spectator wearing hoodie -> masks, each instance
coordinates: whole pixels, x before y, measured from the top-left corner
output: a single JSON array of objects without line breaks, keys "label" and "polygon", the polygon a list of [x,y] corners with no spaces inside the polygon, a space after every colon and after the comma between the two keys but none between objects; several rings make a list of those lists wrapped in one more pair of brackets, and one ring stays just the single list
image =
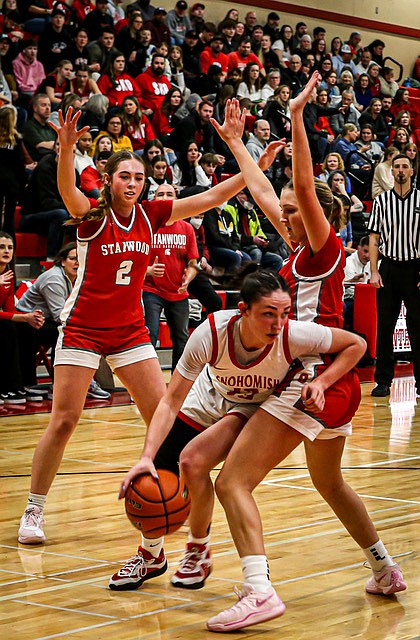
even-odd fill
[{"label": "spectator wearing hoodie", "polygon": [[32,39],[22,40],[21,51],[12,62],[13,71],[16,81],[19,94],[18,105],[28,109],[30,101],[38,87],[46,76],[43,64],[37,60],[38,46],[36,41]]},{"label": "spectator wearing hoodie", "polygon": [[164,75],[165,65],[165,57],[159,54],[154,54],[152,58],[151,64],[144,73],[138,75],[135,80],[136,84],[141,88],[141,106],[145,114],[149,116],[161,107],[164,98],[172,86],[168,78]]},{"label": "spectator wearing hoodie", "polygon": [[170,33],[171,45],[177,45],[181,46],[183,44],[186,32],[192,29],[191,23],[187,14],[188,4],[183,0],[178,0],[174,8],[168,12],[165,18],[165,22],[169,29]]}]

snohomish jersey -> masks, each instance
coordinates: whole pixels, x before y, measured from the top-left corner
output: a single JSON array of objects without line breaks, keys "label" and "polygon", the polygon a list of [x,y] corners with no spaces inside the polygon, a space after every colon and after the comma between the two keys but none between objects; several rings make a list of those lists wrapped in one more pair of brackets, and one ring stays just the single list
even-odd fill
[{"label": "snohomish jersey", "polygon": [[236,311],[221,311],[211,315],[208,319],[194,331],[176,368],[180,374],[188,380],[195,381],[180,411],[180,417],[191,426],[205,428],[211,426],[227,413],[234,413],[248,419],[265,399],[279,386],[286,375],[293,360],[299,356],[307,355],[317,363],[323,363],[318,354],[329,350],[333,336],[329,328],[302,322],[293,321],[287,322],[274,342],[261,349],[250,352],[244,349],[240,338],[239,329],[241,315]]}]

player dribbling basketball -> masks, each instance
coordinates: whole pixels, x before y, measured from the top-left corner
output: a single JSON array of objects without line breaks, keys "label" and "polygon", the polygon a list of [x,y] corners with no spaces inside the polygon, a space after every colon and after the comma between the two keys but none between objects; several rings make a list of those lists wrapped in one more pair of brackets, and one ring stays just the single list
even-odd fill
[{"label": "player dribbling basketball", "polygon": [[[282,382],[287,375],[291,364],[297,358],[302,359],[309,371],[322,363],[318,352],[338,354],[329,369],[319,378],[328,387],[355,365],[365,348],[365,342],[358,337],[343,331],[295,321],[287,322],[290,306],[290,295],[283,279],[271,272],[259,270],[246,274],[242,284],[239,311],[221,311],[214,314],[193,333],[179,362],[166,392],[159,405],[149,427],[141,460],[124,479],[120,498],[132,479],[142,473],[156,474],[156,466],[177,471],[178,456],[185,445],[192,440],[181,456],[181,469],[191,495],[192,505],[189,520],[191,530],[184,559],[172,579],[173,586],[195,589],[202,587],[211,570],[209,530],[212,517],[214,494],[209,472],[227,456],[245,422]],[[163,538],[143,538],[139,552],[110,579],[109,588],[117,590],[137,588],[146,580],[160,574],[165,561]],[[302,387],[302,398],[310,412],[323,408],[323,390],[311,383]],[[244,269],[244,273],[257,268],[253,263]],[[281,600],[277,607],[283,610]]]}]

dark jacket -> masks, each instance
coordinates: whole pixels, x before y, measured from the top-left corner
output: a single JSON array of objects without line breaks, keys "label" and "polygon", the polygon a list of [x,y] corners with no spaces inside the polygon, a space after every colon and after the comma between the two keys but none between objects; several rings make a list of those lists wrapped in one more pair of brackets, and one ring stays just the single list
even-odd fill
[{"label": "dark jacket", "polygon": [[[56,154],[52,152],[42,157],[32,174],[24,193],[21,213],[23,216],[44,211],[50,211],[54,209],[67,209],[59,192],[57,182],[57,167]],[[80,187],[80,177],[76,170],[76,185]]]},{"label": "dark jacket", "polygon": [[209,248],[214,247],[230,249],[234,251],[242,249],[241,248],[240,240],[236,231],[234,221],[230,213],[223,211],[219,215],[217,210],[214,208],[205,213],[203,224],[204,228],[206,241]]}]

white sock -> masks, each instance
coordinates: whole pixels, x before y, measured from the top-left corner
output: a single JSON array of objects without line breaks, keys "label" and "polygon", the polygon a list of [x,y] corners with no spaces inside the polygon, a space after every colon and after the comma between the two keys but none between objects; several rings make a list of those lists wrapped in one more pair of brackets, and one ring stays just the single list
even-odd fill
[{"label": "white sock", "polygon": [[193,543],[203,545],[208,545],[210,540],[210,535],[205,536],[207,537],[202,538],[194,537],[189,531],[188,538],[188,543]]},{"label": "white sock", "polygon": [[265,593],[270,589],[271,585],[269,577],[269,567],[267,557],[264,555],[251,555],[249,556],[245,556],[241,558],[242,569],[244,577],[244,582],[249,583],[253,586],[254,590],[258,592]]},{"label": "white sock", "polygon": [[378,571],[385,566],[391,566],[395,564],[394,560],[392,558],[388,553],[384,545],[381,540],[377,540],[379,541],[367,549],[362,549],[373,571]]},{"label": "white sock", "polygon": [[153,557],[158,558],[159,555],[163,547],[164,539],[163,537],[151,539],[148,539],[143,536],[141,545],[143,549],[149,552]]},{"label": "white sock", "polygon": [[38,506],[42,512],[45,506],[47,496],[43,494],[41,494],[29,493],[28,500],[26,508],[27,509],[34,506]]}]

